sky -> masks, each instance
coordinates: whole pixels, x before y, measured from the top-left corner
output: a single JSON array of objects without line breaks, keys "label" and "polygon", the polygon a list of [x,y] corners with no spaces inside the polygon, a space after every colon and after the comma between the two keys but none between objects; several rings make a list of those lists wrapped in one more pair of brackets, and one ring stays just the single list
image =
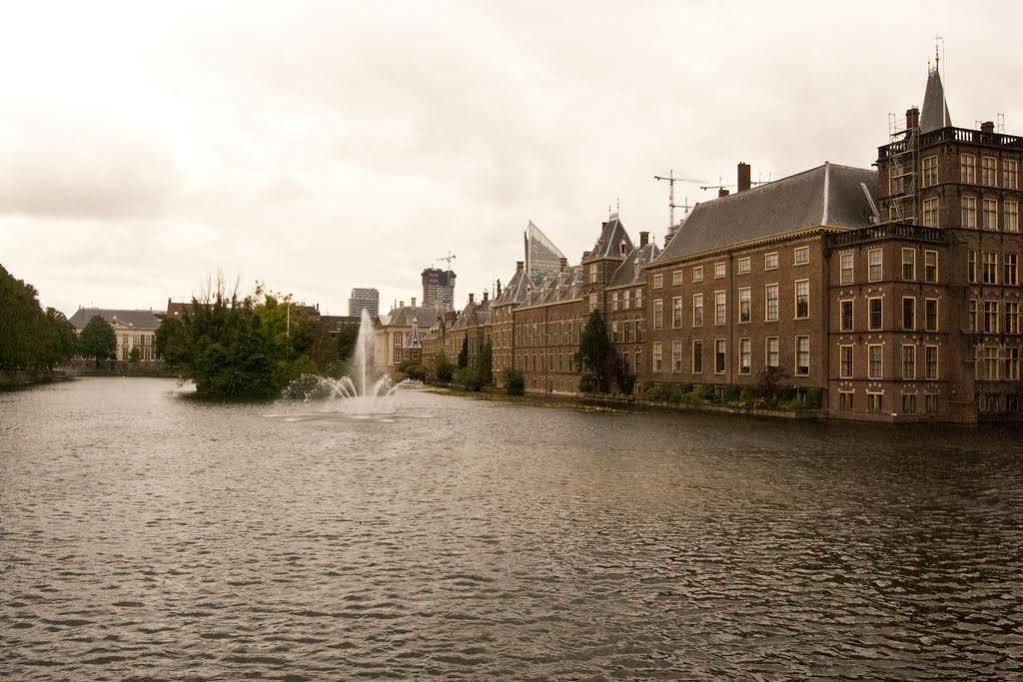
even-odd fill
[{"label": "sky", "polygon": [[[0,34],[0,265],[38,287],[41,302],[71,314],[80,306],[164,309],[168,298],[185,301],[219,273],[246,293],[259,282],[334,314],[345,314],[351,287],[375,287],[381,291],[381,309],[420,294],[420,272],[451,252],[457,277],[456,304],[510,277],[522,253],[522,231],[531,219],[576,263],[615,206],[633,237],[648,229],[661,246],[667,226],[667,185],[652,178],[669,172],[714,184],[734,184],[737,162],[751,163],[753,180],[776,179],[829,161],[868,168],[889,136],[888,115],[920,103],[937,36],[944,38],[943,70],[952,122],[966,128],[1004,113],[1007,133],[1023,131],[1023,64],[1017,52],[1023,5],[976,3],[507,2],[96,2],[15,2],[3,8]],[[717,193],[688,182],[677,186],[678,202],[709,200]]]}]

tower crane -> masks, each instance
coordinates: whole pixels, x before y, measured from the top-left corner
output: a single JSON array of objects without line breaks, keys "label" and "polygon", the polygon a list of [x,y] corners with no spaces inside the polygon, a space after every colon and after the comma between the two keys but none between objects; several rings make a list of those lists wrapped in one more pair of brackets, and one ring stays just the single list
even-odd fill
[{"label": "tower crane", "polygon": [[446,262],[447,270],[451,271],[451,262],[456,259],[456,255],[449,251],[447,256],[446,256],[435,259],[435,262],[444,261]]},{"label": "tower crane", "polygon": [[693,183],[695,184],[707,182],[706,180],[698,179],[675,177],[672,168],[667,176],[654,175],[654,179],[660,181],[667,181],[669,184],[669,199],[668,203],[669,211],[669,231],[673,230],[675,225],[675,208],[683,208],[688,214],[689,207],[687,198],[683,204],[675,204],[674,195],[674,189],[675,183]]}]

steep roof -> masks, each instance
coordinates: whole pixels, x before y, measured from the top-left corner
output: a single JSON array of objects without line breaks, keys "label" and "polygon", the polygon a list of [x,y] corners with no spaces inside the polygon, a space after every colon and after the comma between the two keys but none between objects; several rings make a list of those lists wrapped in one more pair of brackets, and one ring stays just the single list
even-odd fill
[{"label": "steep roof", "polygon": [[486,324],[490,318],[490,309],[491,301],[487,299],[480,302],[473,302],[467,303],[452,325],[450,329],[462,329],[467,327],[471,321],[475,320],[475,324]]},{"label": "steep roof", "polygon": [[642,283],[642,268],[658,256],[661,250],[651,241],[644,246],[634,248],[616,270],[607,286],[611,287]]},{"label": "steep roof", "polygon": [[872,198],[878,191],[877,171],[826,163],[821,166],[728,196],[697,204],[656,260],[662,261],[712,251],[729,245],[748,242],[819,226],[837,229],[853,229],[871,224],[877,218]]},{"label": "steep roof", "polygon": [[160,326],[161,320],[156,316],[163,313],[160,311],[140,310],[103,309],[97,308],[80,308],[68,320],[77,329],[83,329],[94,316],[99,315],[112,325],[118,324],[132,327],[142,330],[155,330]]},{"label": "steep roof", "polygon": [[413,306],[400,306],[393,309],[386,314],[380,316],[380,323],[384,326],[394,326],[411,327],[414,319],[420,327],[428,328],[436,322],[438,316],[442,311],[434,307]]},{"label": "steep roof", "polygon": [[921,133],[925,133],[953,125],[952,124],[939,72],[937,67],[929,72],[919,124]]},{"label": "steep roof", "polygon": [[546,274],[556,272],[560,266],[560,259],[564,257],[563,253],[544,232],[530,220],[524,233],[525,265],[526,272],[531,280],[536,281]]},{"label": "steep roof", "polygon": [[500,295],[493,300],[493,305],[498,306],[514,303],[519,304],[525,301],[529,290],[532,286],[524,270],[517,270],[508,283],[502,290]]},{"label": "steep roof", "polygon": [[617,213],[613,213],[607,222],[602,223],[601,233],[593,249],[585,254],[585,260],[591,260],[605,258],[622,258],[634,248],[629,236],[619,218]]}]

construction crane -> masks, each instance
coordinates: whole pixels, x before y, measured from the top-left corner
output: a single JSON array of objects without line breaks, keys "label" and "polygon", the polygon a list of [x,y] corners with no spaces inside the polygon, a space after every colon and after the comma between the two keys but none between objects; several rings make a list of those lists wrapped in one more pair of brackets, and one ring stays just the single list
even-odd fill
[{"label": "construction crane", "polygon": [[451,271],[451,262],[456,259],[456,255],[449,251],[447,256],[435,259],[435,262],[445,261],[447,266],[447,270]]},{"label": "construction crane", "polygon": [[671,169],[668,176],[661,176],[655,175],[654,179],[660,181],[667,181],[669,184],[669,200],[668,204],[669,208],[669,231],[673,230],[675,225],[675,208],[683,208],[687,214],[690,207],[687,198],[683,204],[675,204],[674,197],[674,189],[675,183],[692,183],[696,184],[705,182],[707,180],[676,177],[674,176],[673,169]]}]

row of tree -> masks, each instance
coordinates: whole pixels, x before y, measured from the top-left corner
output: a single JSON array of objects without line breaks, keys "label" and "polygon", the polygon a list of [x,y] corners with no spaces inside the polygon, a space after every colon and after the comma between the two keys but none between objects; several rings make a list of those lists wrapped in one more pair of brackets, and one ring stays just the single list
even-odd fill
[{"label": "row of tree", "polygon": [[15,278],[0,264],[0,371],[51,369],[65,362],[77,352],[75,330],[62,313],[50,307],[43,309],[38,300],[38,292],[32,285]]}]

